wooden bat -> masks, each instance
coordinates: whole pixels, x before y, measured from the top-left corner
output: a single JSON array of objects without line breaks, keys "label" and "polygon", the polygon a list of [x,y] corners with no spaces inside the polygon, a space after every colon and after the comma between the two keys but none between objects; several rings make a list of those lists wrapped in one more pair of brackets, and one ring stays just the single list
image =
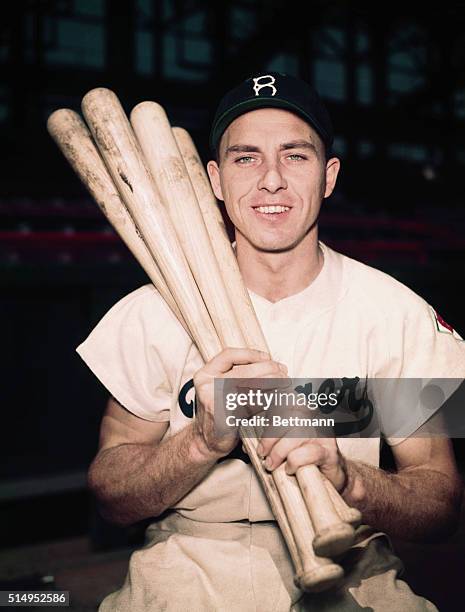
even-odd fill
[{"label": "wooden bat", "polygon": [[[201,290],[202,296],[224,347],[231,346],[247,346],[242,334],[234,334],[233,327],[239,328],[225,284],[225,279],[220,272],[213,248],[217,246],[216,235],[214,234],[214,247],[212,246],[196,196],[165,112],[161,106],[154,102],[143,102],[135,107],[131,114],[131,122],[152,175],[155,179],[163,204],[169,211],[179,239],[187,255],[195,279]],[[251,438],[244,427],[241,431],[243,443],[251,457],[252,462],[269,481],[268,474],[257,461],[255,435]],[[285,488],[292,477],[286,476],[278,481],[272,476],[278,490]],[[240,322],[242,314],[235,299],[235,308]],[[306,576],[307,561],[300,550]],[[307,513],[299,515],[299,521],[303,524]],[[347,529],[353,533],[352,528],[344,523]],[[299,581],[306,580],[304,575]],[[312,566],[312,577],[315,570]]]},{"label": "wooden bat", "polygon": [[[230,294],[234,296],[234,304],[243,333],[250,348],[255,348],[270,353],[247,292],[214,195],[207,176],[194,144],[187,131],[180,128],[173,128],[174,135],[183,157],[216,254],[218,258],[225,282]],[[315,552],[322,556],[334,556],[342,553],[354,543],[355,534],[352,523],[360,522],[361,516],[358,510],[349,508],[328,480],[325,484],[319,469],[314,466],[304,466],[297,471],[297,478],[312,521],[315,532],[313,543]],[[149,140],[151,133],[154,138],[158,135],[159,125],[152,125],[148,116],[146,123],[145,135],[141,132],[141,138]],[[336,503],[339,508],[345,508],[344,517],[336,509]],[[346,521],[347,516],[353,520]]]},{"label": "wooden bat", "polygon": [[[311,521],[302,521],[301,518],[307,509],[302,497],[302,493],[295,478],[290,479],[285,470],[285,465],[281,464],[273,473],[283,504],[287,516],[301,557],[305,558],[309,554],[301,547],[308,548],[308,542],[313,542],[315,538],[315,532]],[[311,569],[310,573],[302,575],[300,582],[308,585],[308,590],[315,592],[323,591],[338,583],[344,575],[342,568],[323,556],[317,556],[318,561]]]},{"label": "wooden bat", "polygon": [[161,203],[159,194],[148,169],[141,150],[125,114],[114,93],[104,87],[92,90],[83,98],[82,105],[83,113],[102,157],[126,207],[139,228],[143,227],[143,232],[145,243],[152,257],[156,261],[166,283],[190,331],[201,328],[203,334],[196,337],[196,343],[202,355],[221,352],[221,345],[194,280],[191,275],[188,263],[179,243],[167,211]]},{"label": "wooden bat", "polygon": [[[316,554],[324,556],[336,556],[344,552],[355,542],[355,531],[351,524],[343,520],[334,505],[320,471],[316,465],[307,465],[297,469],[296,476],[301,489],[310,514],[315,531],[315,537],[313,541],[313,547]],[[334,490],[337,496],[341,496]]]},{"label": "wooden bat", "polygon": [[336,509],[342,520],[350,524],[356,529],[361,524],[362,518],[361,512],[358,509],[348,506],[342,497],[337,492],[331,482],[325,477],[323,477],[324,483],[327,489],[329,495]]},{"label": "wooden bat", "polygon": [[172,131],[183,159],[199,205],[215,254],[220,266],[225,285],[230,295],[234,297],[234,307],[238,312],[238,303],[240,314],[237,318],[248,347],[254,349],[269,352],[266,340],[257,318],[248,292],[243,281],[232,246],[229,240],[222,216],[203,164],[199,157],[194,143],[186,130],[175,126]]},{"label": "wooden bat", "polygon": [[[83,101],[83,111],[104,160],[120,193],[137,224],[143,227],[147,245],[153,257],[158,261],[163,275],[174,296],[204,359],[209,360],[222,349],[192,277],[181,253],[177,238],[146,166],[144,159],[124,113],[115,95],[106,89],[99,89],[88,92]],[[268,493],[274,501],[274,509],[281,514],[281,520],[284,524],[284,533],[289,530],[285,517],[278,502],[279,498],[275,489],[270,489],[268,475],[256,456],[253,462],[268,480]],[[300,561],[292,539],[290,544],[293,549],[293,557],[299,569],[299,576],[310,576],[315,564],[306,566]],[[179,300],[176,294],[186,297],[176,288],[179,284],[189,286],[190,299]],[[173,263],[173,253],[178,255]],[[165,236],[170,238],[167,244]],[[254,449],[249,449],[252,456]],[[170,265],[176,267],[170,270]]]},{"label": "wooden bat", "polygon": [[87,127],[79,115],[71,109],[60,109],[51,114],[47,122],[47,129],[74,170],[88,190],[104,214],[133,254],[163,298],[187,331],[187,326],[167,286],[159,269],[147,248],[140,233],[120,197],[94,143]]},{"label": "wooden bat", "polygon": [[[314,558],[314,567],[307,563],[306,570],[305,572],[296,555],[291,542],[291,555],[294,561],[299,574],[304,578],[303,583],[301,583],[302,588],[307,588],[305,582],[305,578],[312,574],[312,579],[308,578],[307,582],[310,586],[310,588],[317,588],[316,583],[319,579],[321,582],[321,560]],[[133,189],[131,189],[132,183],[129,178],[130,174],[126,172],[127,168],[123,165],[116,164],[116,170],[117,174],[123,183],[133,194]],[[105,208],[109,208],[106,206],[107,202],[105,198],[109,195],[108,194],[104,195],[97,193],[97,183],[92,181],[87,184],[90,190],[99,202],[105,204]],[[115,151],[111,145],[111,139],[110,140],[103,138],[105,143],[104,148],[110,151]],[[144,243],[139,240],[138,246],[136,240],[136,246],[134,250],[138,251],[137,246],[145,252],[147,251]],[[90,177],[84,171],[79,173],[84,182]],[[98,168],[98,163],[102,161],[100,159],[97,155],[97,159],[93,159],[93,164],[94,168]],[[72,165],[77,169],[80,163],[78,156],[74,155],[75,164]],[[138,171],[143,173],[143,169],[144,164],[139,163],[136,167]],[[326,562],[327,569],[324,575],[328,578],[329,574],[327,571],[331,569]],[[127,189],[123,189],[123,193],[127,196]],[[119,151],[117,146],[118,159],[120,162]],[[279,504],[275,503],[274,506],[279,508]],[[138,258],[140,262],[142,258],[139,254]],[[332,574],[335,575],[334,568],[332,569]],[[157,196],[156,192],[151,197],[155,197]],[[201,342],[197,339],[198,344],[201,346]],[[76,142],[75,147],[77,151],[78,146]],[[286,526],[283,531],[285,534],[286,530]],[[105,168],[103,174],[105,176]],[[269,473],[265,475],[269,477]],[[318,571],[320,575],[317,576]],[[318,577],[318,579],[315,583],[315,581]],[[86,140],[84,137],[84,142]],[[84,145],[84,150],[86,148]],[[172,246],[172,243],[169,245]],[[86,144],[88,145],[88,141]]]},{"label": "wooden bat", "polygon": [[171,131],[171,127],[162,107],[154,102],[142,102],[133,109],[131,115],[131,123],[159,192],[161,200],[171,219],[178,238],[186,257],[223,347],[246,347],[245,341],[229,297],[226,293],[220,270],[191,182]]}]

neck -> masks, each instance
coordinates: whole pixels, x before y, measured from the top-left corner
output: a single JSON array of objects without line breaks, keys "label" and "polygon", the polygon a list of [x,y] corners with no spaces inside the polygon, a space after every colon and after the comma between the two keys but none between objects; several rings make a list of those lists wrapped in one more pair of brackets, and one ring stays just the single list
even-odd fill
[{"label": "neck", "polygon": [[275,302],[300,292],[310,285],[319,273],[323,265],[323,255],[318,245],[317,225],[304,238],[301,242],[289,251],[277,252],[259,251],[240,235],[236,232],[236,249],[238,264],[246,285],[250,290],[271,302]]}]

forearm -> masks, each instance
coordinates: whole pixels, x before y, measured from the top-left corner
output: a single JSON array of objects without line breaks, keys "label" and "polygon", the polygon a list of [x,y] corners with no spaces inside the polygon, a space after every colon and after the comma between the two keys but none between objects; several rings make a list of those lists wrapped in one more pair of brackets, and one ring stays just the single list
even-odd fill
[{"label": "forearm", "polygon": [[204,447],[194,432],[191,424],[173,436],[156,445],[142,444],[124,444],[104,450],[97,455],[89,470],[89,486],[96,496],[103,516],[112,522],[122,525],[127,525],[152,516],[157,516],[174,504],[191,490],[204,477],[217,461],[218,457]]},{"label": "forearm", "polygon": [[403,471],[399,473],[390,473],[370,465],[352,461],[346,461],[348,481],[342,493],[347,503],[359,509],[362,513],[364,522],[393,536],[409,540],[432,539],[449,534],[455,530],[460,512],[461,485],[457,478],[451,477],[435,470],[418,468]]}]

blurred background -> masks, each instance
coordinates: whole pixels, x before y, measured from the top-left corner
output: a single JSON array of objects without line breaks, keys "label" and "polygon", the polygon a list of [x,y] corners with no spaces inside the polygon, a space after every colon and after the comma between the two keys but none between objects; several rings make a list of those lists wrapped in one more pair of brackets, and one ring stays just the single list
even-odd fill
[{"label": "blurred background", "polygon": [[[188,128],[206,162],[209,124],[221,94],[245,78],[274,69],[306,78],[320,92],[331,114],[336,132],[335,151],[343,163],[336,193],[325,203],[321,223],[323,240],[337,250],[390,273],[427,299],[461,334],[465,334],[463,291],[465,254],[463,177],[465,172],[465,3],[387,3],[332,1],[237,0],[212,2],[197,0],[18,0],[3,3],[0,27],[0,277],[4,348],[1,355],[2,427],[0,478],[0,588],[36,588],[40,585],[71,590],[74,610],[94,610],[99,599],[118,586],[124,576],[129,552],[142,541],[143,525],[118,530],[101,520],[86,489],[86,470],[97,449],[99,423],[108,394],[73,352],[109,307],[121,296],[148,281],[79,182],[45,130],[48,115],[60,106],[79,111],[82,95],[98,85],[114,89],[127,111],[144,99],[156,100],[165,107],[172,123]],[[465,540],[462,527],[458,535],[443,544],[421,547],[399,543],[412,587],[431,598],[441,610],[463,610],[459,602],[464,565]],[[464,471],[464,445],[457,439],[455,447],[460,468]]]}]

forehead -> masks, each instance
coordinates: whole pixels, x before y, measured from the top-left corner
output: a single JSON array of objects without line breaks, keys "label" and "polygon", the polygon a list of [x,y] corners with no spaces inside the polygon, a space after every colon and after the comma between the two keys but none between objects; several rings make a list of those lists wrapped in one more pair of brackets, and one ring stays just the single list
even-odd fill
[{"label": "forehead", "polygon": [[303,119],[291,112],[283,109],[269,108],[262,108],[245,113],[234,120],[225,131],[220,142],[220,149],[239,143],[255,144],[259,141],[265,143],[280,143],[296,139],[306,139],[318,147],[321,141],[315,130]]}]

